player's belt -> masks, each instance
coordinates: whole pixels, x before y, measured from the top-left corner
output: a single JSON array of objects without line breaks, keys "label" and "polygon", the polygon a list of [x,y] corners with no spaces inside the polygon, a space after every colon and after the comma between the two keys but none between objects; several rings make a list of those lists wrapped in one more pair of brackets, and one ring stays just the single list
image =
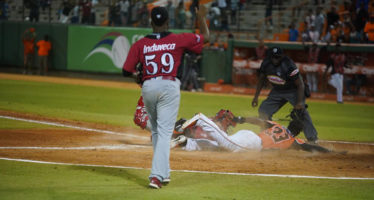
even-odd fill
[{"label": "player's belt", "polygon": [[177,79],[175,77],[171,76],[159,76],[155,77],[151,77],[144,80],[156,79],[155,80],[157,79],[168,80],[174,81]]}]

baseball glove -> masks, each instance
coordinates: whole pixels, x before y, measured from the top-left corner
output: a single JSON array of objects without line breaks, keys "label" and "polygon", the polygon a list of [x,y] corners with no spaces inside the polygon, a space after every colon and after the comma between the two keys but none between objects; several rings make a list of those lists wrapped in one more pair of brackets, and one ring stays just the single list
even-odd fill
[{"label": "baseball glove", "polygon": [[287,128],[289,129],[294,137],[296,136],[303,130],[304,126],[305,113],[305,109],[293,109],[291,113],[290,114],[291,120]]},{"label": "baseball glove", "polygon": [[293,109],[290,114],[291,119],[294,120],[303,122],[305,117],[304,118],[305,114],[305,110],[303,109]]},{"label": "baseball glove", "polygon": [[137,72],[133,75],[135,75],[134,78],[136,83],[142,85],[143,83],[143,67],[141,63],[140,63],[136,66],[136,70]]}]

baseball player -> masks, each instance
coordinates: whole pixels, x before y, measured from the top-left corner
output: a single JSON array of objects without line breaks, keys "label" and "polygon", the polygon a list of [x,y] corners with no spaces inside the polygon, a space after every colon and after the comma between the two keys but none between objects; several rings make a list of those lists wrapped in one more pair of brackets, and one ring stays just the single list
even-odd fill
[{"label": "baseball player", "polygon": [[167,9],[163,7],[156,7],[151,10],[151,24],[153,29],[153,33],[144,37],[132,45],[124,65],[123,70],[125,76],[130,76],[136,72],[136,65],[141,62],[143,75],[142,96],[151,127],[153,148],[154,152],[153,156],[149,187],[157,189],[162,188],[162,182],[170,182],[170,168],[169,164],[170,148],[170,142],[179,108],[180,98],[180,81],[176,76],[181,62],[182,54],[187,50],[196,53],[201,53],[204,43],[209,41],[209,31],[205,19],[206,10],[204,6],[200,6],[200,10],[196,8],[197,17],[199,24],[201,34],[186,33],[176,34],[168,32],[168,21],[169,19]]},{"label": "baseball player", "polygon": [[288,57],[284,55],[282,49],[278,47],[271,48],[268,56],[263,61],[260,68],[259,81],[254,98],[252,101],[252,107],[256,107],[258,104],[258,97],[262,88],[265,84],[266,80],[270,82],[273,87],[266,100],[263,101],[258,110],[260,118],[264,120],[271,120],[274,113],[275,113],[288,102],[292,104],[294,108],[301,111],[304,119],[304,133],[307,139],[311,143],[317,143],[318,139],[317,136],[317,132],[313,124],[310,116],[306,108],[305,101],[304,84],[298,69],[292,60]]},{"label": "baseball player", "polygon": [[[215,118],[211,119],[200,113],[183,123],[179,130],[184,132],[184,135],[180,135],[171,141],[171,148],[182,146],[182,149],[189,151],[204,150],[212,150],[224,149],[233,152],[242,152],[250,150],[261,151],[259,150],[280,149],[287,149],[291,148],[304,150],[309,152],[316,151],[326,153],[331,151],[320,146],[306,143],[302,140],[295,137],[299,134],[303,127],[303,122],[300,120],[292,119],[287,128],[275,122],[263,120],[259,118],[250,117],[246,118],[240,117],[224,117],[224,120],[217,120],[218,113]],[[249,130],[241,130],[232,135],[229,135],[221,129],[223,123],[227,123],[228,120],[231,126],[237,123],[251,123],[260,126],[263,130],[258,135]],[[206,137],[200,137],[204,134],[194,133],[196,131],[202,130],[206,135]]]},{"label": "baseball player", "polygon": [[332,67],[331,76],[328,82],[331,85],[336,88],[337,103],[342,104],[343,102],[343,87],[344,67],[348,68],[347,63],[347,59],[344,53],[343,54],[340,50],[341,46],[338,42],[336,45],[335,52],[330,57],[327,63],[327,66],[324,73],[324,77],[325,77],[330,67]]}]

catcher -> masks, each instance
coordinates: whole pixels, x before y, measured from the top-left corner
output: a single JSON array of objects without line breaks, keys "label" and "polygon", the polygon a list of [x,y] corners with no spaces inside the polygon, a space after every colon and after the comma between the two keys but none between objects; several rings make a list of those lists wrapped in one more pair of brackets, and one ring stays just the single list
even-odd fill
[{"label": "catcher", "polygon": [[[303,125],[302,121],[299,117],[296,110],[292,111],[291,116],[292,119],[287,128],[275,122],[253,117],[235,117],[230,110],[220,110],[213,119],[210,119],[201,113],[186,121],[182,124],[177,124],[175,129],[178,135],[171,143],[171,149],[178,146],[185,150],[190,151],[216,149],[222,149],[234,152],[241,152],[251,150],[258,150],[256,151],[275,149],[300,149],[306,151],[313,152],[315,151],[325,153],[332,151],[318,145],[307,144],[301,139],[295,138],[303,129]],[[250,123],[260,126],[262,130],[258,135],[249,130],[241,130],[232,135],[228,135],[225,130],[230,126],[235,127],[237,123]]]}]

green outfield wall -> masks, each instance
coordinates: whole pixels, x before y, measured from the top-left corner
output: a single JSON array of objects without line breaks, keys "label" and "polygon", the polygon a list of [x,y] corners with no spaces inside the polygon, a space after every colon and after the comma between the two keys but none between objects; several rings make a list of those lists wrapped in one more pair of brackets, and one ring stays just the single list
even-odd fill
[{"label": "green outfield wall", "polygon": [[[0,51],[0,62],[2,65],[17,66],[23,66],[23,50],[22,35],[26,29],[33,27],[36,31],[36,41],[43,39],[44,35],[48,34],[52,44],[52,49],[50,57],[50,65],[55,69],[66,69],[67,53],[67,32],[68,26],[61,24],[36,23],[22,22],[17,22],[1,21],[0,24],[0,38],[0,42],[1,46]],[[37,66],[38,60],[36,50],[35,53],[34,66]]]}]

